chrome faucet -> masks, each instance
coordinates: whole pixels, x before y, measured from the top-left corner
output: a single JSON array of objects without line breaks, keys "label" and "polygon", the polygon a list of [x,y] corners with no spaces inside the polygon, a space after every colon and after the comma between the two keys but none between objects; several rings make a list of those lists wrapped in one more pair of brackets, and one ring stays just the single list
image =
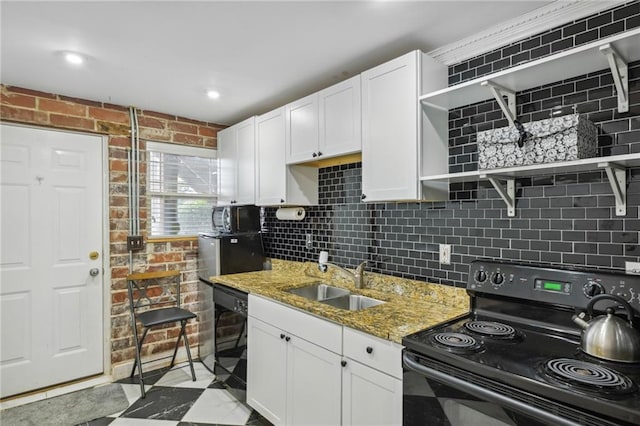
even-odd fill
[{"label": "chrome faucet", "polygon": [[349,277],[353,281],[355,288],[359,289],[363,288],[364,280],[364,270],[367,264],[367,261],[360,263],[357,267],[354,272],[352,272],[337,265],[329,262],[319,262],[318,268],[323,272],[326,272],[329,266],[338,270],[344,275]]}]

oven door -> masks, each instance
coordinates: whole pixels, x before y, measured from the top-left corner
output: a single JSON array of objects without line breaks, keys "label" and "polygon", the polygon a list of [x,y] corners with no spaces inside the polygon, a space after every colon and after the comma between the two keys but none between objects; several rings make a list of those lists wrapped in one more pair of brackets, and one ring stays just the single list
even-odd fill
[{"label": "oven door", "polygon": [[[403,387],[403,426],[443,425],[460,426],[480,424],[490,426],[538,426],[542,425],[565,426],[573,426],[588,425],[592,426],[617,425],[604,419],[594,417],[569,407],[492,380],[479,376],[410,351],[405,351],[403,355],[404,374]],[[563,413],[562,417],[555,413]]]}]

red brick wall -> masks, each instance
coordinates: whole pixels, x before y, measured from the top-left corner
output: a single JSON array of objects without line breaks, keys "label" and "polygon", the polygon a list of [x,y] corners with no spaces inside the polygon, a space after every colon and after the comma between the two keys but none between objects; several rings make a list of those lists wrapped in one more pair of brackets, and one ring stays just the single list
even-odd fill
[{"label": "red brick wall", "polygon": [[[126,248],[128,229],[127,151],[130,146],[130,128],[128,107],[74,98],[16,87],[0,85],[0,119],[3,121],[108,135],[109,169],[109,232],[111,287],[111,363],[115,364],[133,360],[135,354],[128,307],[126,276],[129,272],[129,254]],[[141,168],[141,199],[140,226],[146,243],[143,251],[135,253],[133,259],[134,269],[137,273],[146,270],[182,270],[183,298],[187,306],[197,311],[197,239],[179,239],[148,241],[146,227],[145,169],[143,164]],[[217,132],[225,126],[139,109],[138,116],[141,151],[145,148],[145,140],[177,143],[191,146],[215,148]],[[171,349],[179,331],[176,326],[148,334],[145,353],[158,352]],[[187,326],[193,354],[197,354],[197,323]]]}]

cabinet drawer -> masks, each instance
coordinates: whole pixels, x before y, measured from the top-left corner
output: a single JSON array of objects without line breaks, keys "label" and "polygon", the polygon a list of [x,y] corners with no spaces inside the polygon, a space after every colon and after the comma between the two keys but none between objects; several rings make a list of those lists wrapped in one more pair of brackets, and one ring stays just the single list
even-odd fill
[{"label": "cabinet drawer", "polygon": [[398,378],[402,378],[402,363],[401,358],[402,346],[393,342],[378,338],[362,332],[345,327],[343,333],[343,348],[345,356],[393,376]]},{"label": "cabinet drawer", "polygon": [[284,332],[292,334],[338,354],[342,354],[342,326],[316,317],[276,302],[253,295],[249,295],[249,305],[248,310],[249,316],[259,319],[280,329]]}]

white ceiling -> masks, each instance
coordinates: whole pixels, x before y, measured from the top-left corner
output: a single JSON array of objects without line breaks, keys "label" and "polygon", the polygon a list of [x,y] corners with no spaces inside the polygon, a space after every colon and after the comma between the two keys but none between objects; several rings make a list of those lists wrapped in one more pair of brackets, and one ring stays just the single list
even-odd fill
[{"label": "white ceiling", "polygon": [[[315,1],[289,2],[205,1],[195,2],[173,1],[32,2],[3,0],[0,4],[1,24],[1,83],[75,97],[147,109],[220,124],[232,124],[252,115],[263,113],[414,49],[429,51],[469,36],[504,21],[549,4],[550,0],[522,1]],[[66,50],[79,51],[91,58],[83,67],[74,67],[63,62],[58,52]],[[205,93],[210,88],[222,93],[218,100],[207,99]]]}]

